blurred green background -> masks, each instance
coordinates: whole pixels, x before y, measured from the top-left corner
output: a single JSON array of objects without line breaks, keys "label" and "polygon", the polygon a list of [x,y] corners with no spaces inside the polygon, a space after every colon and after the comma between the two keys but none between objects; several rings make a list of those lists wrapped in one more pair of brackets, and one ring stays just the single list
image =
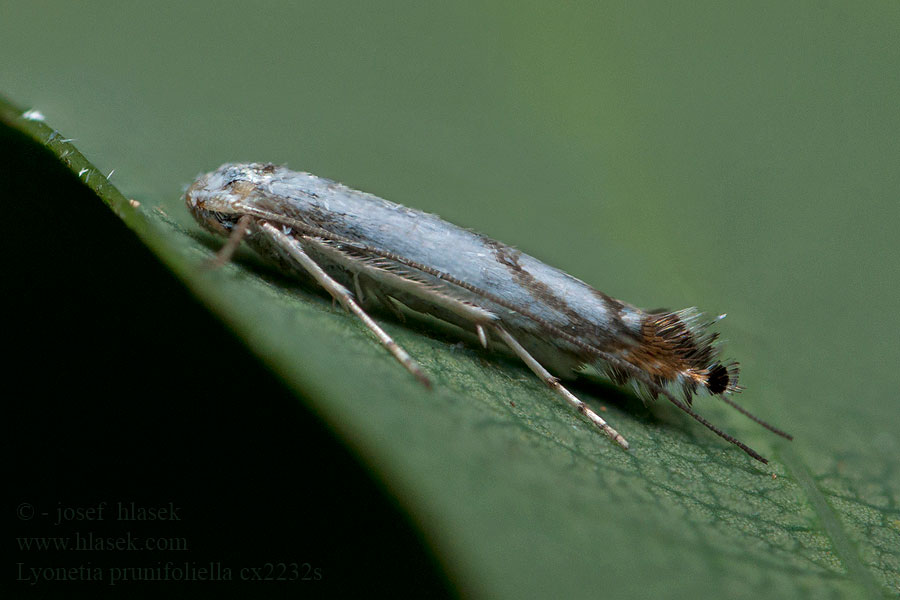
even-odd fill
[{"label": "blurred green background", "polygon": [[[150,225],[155,251],[330,424],[410,516],[456,587],[476,595],[653,597],[864,596],[900,593],[900,442],[898,438],[900,226],[900,4],[895,2],[619,3],[262,2],[258,3],[3,2],[0,6],[0,91],[24,108],[38,109],[117,186],[142,206],[125,219]],[[193,267],[209,251],[179,200],[194,176],[229,161],[269,161],[312,172],[440,216],[507,242],[628,302],[648,308],[698,306],[712,314],[729,313],[721,327],[728,354],[743,364],[743,405],[796,435],[785,444],[723,407],[701,399],[698,410],[774,460],[764,469],[663,405],[650,406],[600,387],[577,391],[610,408],[605,417],[633,442],[634,452],[622,454],[568,413],[519,366],[392,323],[388,327],[434,376],[439,390],[426,396],[356,326],[323,300],[239,264],[210,275]]]}]

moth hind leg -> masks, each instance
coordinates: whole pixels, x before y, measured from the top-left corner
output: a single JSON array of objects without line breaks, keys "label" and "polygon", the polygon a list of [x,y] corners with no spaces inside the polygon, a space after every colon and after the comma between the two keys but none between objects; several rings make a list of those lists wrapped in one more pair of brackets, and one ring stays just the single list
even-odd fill
[{"label": "moth hind leg", "polygon": [[558,394],[571,406],[590,421],[606,435],[621,447],[627,450],[629,446],[627,440],[591,409],[581,400],[576,397],[567,389],[548,371],[509,333],[502,326],[491,323],[490,328],[540,379]]}]

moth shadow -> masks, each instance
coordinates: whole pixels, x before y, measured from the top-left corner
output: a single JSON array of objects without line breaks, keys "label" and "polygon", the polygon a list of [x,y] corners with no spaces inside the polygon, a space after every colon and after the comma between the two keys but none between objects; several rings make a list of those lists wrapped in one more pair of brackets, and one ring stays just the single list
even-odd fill
[{"label": "moth shadow", "polygon": [[607,402],[618,407],[643,424],[659,423],[662,419],[651,410],[653,404],[646,402],[628,388],[618,386],[611,382],[595,376],[581,375],[575,379],[562,382],[577,396],[591,405],[595,405],[599,402]]},{"label": "moth shadow", "polygon": [[[416,312],[410,309],[405,309],[406,321],[401,323],[391,311],[377,311],[379,317],[397,322],[406,327],[435,341],[451,345],[463,349],[473,357],[485,364],[492,364],[513,371],[525,373],[536,382],[539,381],[523,362],[511,351],[504,346],[492,342],[488,349],[482,346],[475,333],[429,315]],[[633,416],[636,420],[646,423],[661,421],[651,410],[651,405],[645,402],[628,388],[620,387],[598,375],[580,374],[574,379],[561,380],[562,384],[595,409],[605,403],[616,406]]]}]

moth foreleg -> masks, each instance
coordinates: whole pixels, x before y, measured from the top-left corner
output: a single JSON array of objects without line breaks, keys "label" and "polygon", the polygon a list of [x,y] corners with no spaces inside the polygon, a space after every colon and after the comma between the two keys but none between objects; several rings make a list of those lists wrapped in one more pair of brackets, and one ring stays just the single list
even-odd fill
[{"label": "moth foreleg", "polygon": [[220,268],[230,261],[241,242],[248,232],[252,217],[249,215],[243,215],[232,228],[229,236],[226,242],[208,263],[208,267],[214,269]]},{"label": "moth foreleg", "polygon": [[510,349],[543,381],[579,412],[587,418],[605,434],[623,448],[628,449],[629,445],[625,438],[614,429],[603,419],[592,410],[582,401],[575,396],[559,383],[558,379],[551,374],[510,334],[500,325],[492,324],[491,328]]},{"label": "moth foreleg", "polygon": [[357,316],[387,350],[396,358],[398,362],[427,387],[431,386],[430,381],[415,361],[405,350],[401,347],[357,304],[349,290],[332,278],[311,258],[306,254],[297,240],[285,234],[278,228],[269,223],[262,223],[261,230],[283,249],[283,250],[336,300],[342,304],[347,310]]}]

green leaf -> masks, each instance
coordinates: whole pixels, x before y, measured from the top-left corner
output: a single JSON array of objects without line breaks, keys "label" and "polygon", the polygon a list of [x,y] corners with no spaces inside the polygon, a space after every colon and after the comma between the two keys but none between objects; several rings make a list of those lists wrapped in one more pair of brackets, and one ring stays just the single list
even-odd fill
[{"label": "green leaf", "polygon": [[[164,34],[151,60],[112,33],[135,17],[109,9],[101,26],[66,12],[65,27],[44,51],[18,37],[6,55],[19,64],[39,64],[36,54],[54,62],[38,77],[51,91],[1,70],[16,98],[28,98],[77,144],[7,103],[0,104],[0,120],[49,149],[124,220],[160,259],[322,418],[407,511],[455,585],[465,593],[490,596],[625,597],[875,597],[900,594],[900,484],[896,408],[898,348],[896,205],[900,80],[892,76],[900,58],[898,7],[821,7],[650,9],[627,4],[574,8],[401,8],[402,19],[365,6],[234,13],[145,14],[140,31]],[[730,314],[720,328],[744,371],[742,404],[797,436],[793,444],[781,441],[713,400],[698,399],[697,410],[771,459],[764,468],[661,402],[649,406],[608,386],[580,385],[575,389],[632,443],[626,454],[594,431],[512,359],[480,351],[471,338],[441,327],[378,320],[433,378],[434,390],[427,393],[374,342],[362,326],[317,292],[298,287],[244,251],[221,271],[201,268],[219,243],[201,232],[181,205],[180,192],[196,174],[235,159],[283,162],[442,216],[517,246],[629,302],[648,307],[692,305]],[[104,43],[101,54],[60,52],[75,33]],[[135,207],[105,177],[114,166],[114,177]],[[7,20],[34,29],[22,13]],[[103,96],[89,82],[107,81]],[[82,73],[87,83],[58,77]],[[146,60],[138,74],[127,67]]]}]

